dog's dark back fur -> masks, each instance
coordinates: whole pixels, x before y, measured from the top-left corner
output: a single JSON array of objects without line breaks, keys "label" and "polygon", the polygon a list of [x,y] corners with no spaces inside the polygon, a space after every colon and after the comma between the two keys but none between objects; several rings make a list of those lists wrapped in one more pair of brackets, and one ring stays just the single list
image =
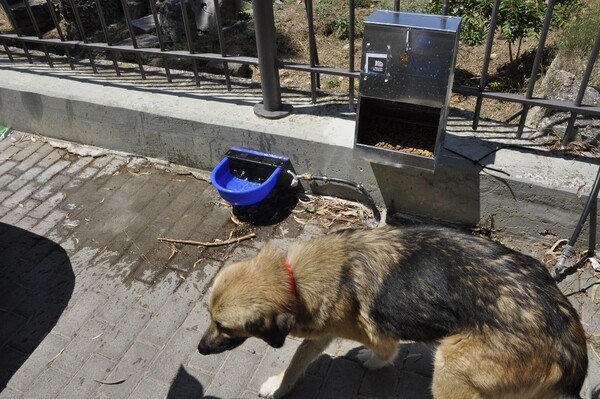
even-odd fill
[{"label": "dog's dark back fur", "polygon": [[[498,343],[499,349],[526,354],[527,350],[520,347],[533,339],[550,340],[552,344],[543,346],[554,347],[558,365],[565,372],[560,384],[577,397],[587,371],[587,359],[585,337],[576,312],[568,300],[560,291],[549,273],[541,263],[533,258],[509,249],[494,242],[454,230],[425,226],[398,229],[375,229],[372,233],[384,234],[390,248],[395,248],[400,256],[391,267],[374,296],[371,316],[384,335],[392,335],[404,340],[435,341],[447,336],[475,329],[481,331],[488,329],[502,331],[502,334],[519,338]],[[346,257],[368,266],[364,259],[363,233],[359,230],[343,230],[336,233],[352,244],[345,248],[352,253]],[[371,279],[379,278],[377,270],[371,269]],[[367,267],[361,272],[363,280],[370,273]],[[357,281],[357,276],[347,276],[346,281]],[[346,268],[347,273],[356,273],[357,268]],[[356,293],[351,294],[358,301]]]}]

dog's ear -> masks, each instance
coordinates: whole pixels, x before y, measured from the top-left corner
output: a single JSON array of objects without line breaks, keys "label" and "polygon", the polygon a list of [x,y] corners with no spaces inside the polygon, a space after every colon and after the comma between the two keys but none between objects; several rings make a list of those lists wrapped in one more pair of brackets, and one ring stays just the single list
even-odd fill
[{"label": "dog's ear", "polygon": [[296,318],[290,313],[281,313],[272,316],[269,320],[262,316],[259,316],[247,322],[245,326],[246,331],[251,334],[261,338],[271,346],[275,348],[279,348],[283,346],[285,339],[293,327]]},{"label": "dog's ear", "polygon": [[253,259],[262,261],[267,260],[278,259],[284,255],[281,252],[275,245],[268,241],[263,246],[260,250],[258,255]]},{"label": "dog's ear", "polygon": [[270,339],[265,339],[266,342],[274,348],[278,348],[282,347],[288,334],[289,334],[295,323],[295,316],[289,313],[283,313],[273,316],[273,328],[270,330],[268,338]]}]

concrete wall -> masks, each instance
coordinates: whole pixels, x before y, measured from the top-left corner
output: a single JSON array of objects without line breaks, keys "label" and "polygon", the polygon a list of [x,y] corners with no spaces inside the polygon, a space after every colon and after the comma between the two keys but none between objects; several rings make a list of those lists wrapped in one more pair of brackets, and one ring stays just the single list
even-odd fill
[{"label": "concrete wall", "polygon": [[[295,105],[293,114],[281,120],[265,120],[254,115],[253,106],[261,97],[201,92],[170,92],[147,85],[143,87],[72,77],[8,63],[0,65],[0,122],[22,131],[147,156],[210,171],[231,146],[241,146],[290,156],[295,171],[346,178],[363,184],[379,204],[391,210],[473,225],[494,215],[495,228],[525,239],[542,235],[559,238],[571,236],[598,168],[596,159],[565,159],[508,149],[504,149],[485,159],[486,165],[502,169],[511,175],[491,172],[449,153],[445,154],[435,172],[409,168],[396,168],[356,159],[353,155],[354,131],[354,115],[343,111],[348,106],[308,104],[308,96]],[[488,141],[468,139],[449,133],[448,145],[474,158],[495,146]],[[582,242],[588,236],[584,231]]]}]

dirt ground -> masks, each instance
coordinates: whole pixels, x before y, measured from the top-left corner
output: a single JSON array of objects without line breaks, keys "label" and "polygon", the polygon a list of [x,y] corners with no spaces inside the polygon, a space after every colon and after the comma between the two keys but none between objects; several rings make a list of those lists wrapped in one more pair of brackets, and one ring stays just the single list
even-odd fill
[{"label": "dirt ground", "polygon": [[[522,43],[519,56],[511,63],[508,44],[502,39],[496,36],[492,49],[488,73],[488,83],[501,91],[522,92],[527,88],[537,44],[537,37],[526,38]],[[278,38],[278,51],[281,59],[309,64],[309,52],[306,10],[304,3],[300,0],[274,2],[274,9]],[[318,4],[326,0],[315,1],[317,5],[314,13],[317,50],[320,65],[344,68],[349,68],[349,39],[339,39],[332,23],[335,17],[324,18],[318,11]],[[456,62],[455,83],[464,85],[477,87],[482,70],[483,58],[485,51],[485,44],[477,46],[470,46],[460,43]],[[483,100],[482,117],[505,121],[522,108],[517,104],[487,100]],[[286,70],[281,70],[281,83],[287,86],[305,89],[310,89],[310,78],[309,74]],[[321,88],[328,91],[348,92],[349,79],[327,76],[321,76]],[[451,105],[459,109],[474,110],[476,99],[453,93],[451,101]],[[550,32],[542,64],[542,73],[551,63],[556,33]],[[354,68],[360,71],[360,58],[362,46],[362,39],[356,36]],[[356,19],[362,21],[377,8],[373,6],[369,8],[357,8]],[[354,81],[355,93],[358,89],[358,82]]]},{"label": "dirt ground", "polygon": [[[348,17],[348,6],[341,7],[334,0],[314,0],[313,4],[314,28],[319,65],[332,67],[349,68],[350,44],[348,38],[340,38],[340,31]],[[307,24],[307,14],[304,0],[278,0],[273,3],[277,36],[278,57],[282,60],[309,64],[309,38]],[[522,43],[519,57],[511,63],[507,42],[497,37],[494,43],[489,68],[489,85],[500,91],[524,91],[528,81],[538,38],[527,38]],[[476,87],[479,82],[485,49],[485,44],[471,47],[461,43],[457,56],[455,76],[455,83]],[[250,17],[225,32],[225,50],[227,54],[256,56],[253,22]],[[481,117],[505,121],[521,109],[518,104],[484,100]],[[281,82],[284,86],[306,90],[310,89],[310,75],[305,72],[280,70]],[[320,81],[320,87],[326,92],[348,93],[350,78],[322,75]],[[363,20],[378,8],[385,8],[391,5],[382,0],[369,2],[369,7],[356,7],[355,18],[357,22],[356,31],[361,33]],[[219,51],[214,34],[198,34],[195,51]],[[474,110],[476,98],[452,94],[451,105],[459,109]],[[542,65],[542,71],[550,65],[556,33],[551,32],[546,46],[547,50]],[[360,58],[362,50],[362,38],[357,33],[354,46],[354,70],[360,70]],[[0,8],[0,31],[7,32],[11,30],[3,11]],[[426,2],[415,0],[402,3],[402,7],[416,6],[423,9]],[[259,81],[260,77],[257,66],[253,68],[252,80]],[[358,94],[358,82],[354,80],[354,92]],[[50,31],[45,36],[50,37],[57,36]]]}]

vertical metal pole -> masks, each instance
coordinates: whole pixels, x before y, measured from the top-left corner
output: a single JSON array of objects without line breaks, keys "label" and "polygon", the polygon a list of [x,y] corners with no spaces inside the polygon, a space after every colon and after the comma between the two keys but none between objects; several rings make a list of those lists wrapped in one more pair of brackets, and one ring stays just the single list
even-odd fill
[{"label": "vertical metal pole", "polygon": [[[315,37],[313,4],[312,0],[304,0],[305,8],[307,16],[308,29],[309,41],[309,61],[311,68],[316,66],[318,63],[318,56],[316,42]],[[317,73],[311,71],[310,75],[311,77],[311,91],[312,103],[316,103],[316,89],[319,85],[319,77]]]},{"label": "vertical metal pole", "polygon": [[[355,51],[354,53],[355,47],[355,0],[350,0],[349,5],[349,58],[349,71],[354,73]],[[354,111],[354,78],[349,78],[349,107],[350,111]]]},{"label": "vertical metal pole", "polygon": [[[138,46],[136,36],[131,22],[132,20],[128,5],[126,0],[121,0],[122,5],[127,26],[129,31],[132,44],[133,48],[137,50]],[[136,58],[139,68],[141,77],[143,80],[147,78],[146,77],[140,53],[136,53]]]},{"label": "vertical metal pole", "polygon": [[448,14],[448,10],[449,2],[448,0],[444,0],[442,8],[442,15],[446,15]]},{"label": "vertical metal pole", "polygon": [[[75,0],[69,0],[69,4],[71,5],[73,13],[76,23],[79,34],[83,43],[88,43],[87,35],[86,34],[76,5]],[[86,51],[88,55],[88,58],[94,74],[99,73],[95,64],[93,54],[89,47]]]},{"label": "vertical metal pole", "polygon": [[275,39],[276,35],[274,20],[273,4],[271,0],[252,0],[257,50],[263,98],[262,102],[255,105],[254,110],[256,115],[271,119],[281,118],[288,115],[291,111],[291,106],[283,104],[281,100],[281,89],[277,64],[277,58],[276,43]]},{"label": "vertical metal pole", "polygon": [[[94,0],[97,9],[98,15],[107,45],[111,46],[113,45],[112,40],[104,15],[100,0]],[[120,70],[118,64],[116,56],[117,52],[115,51],[111,51],[114,69],[117,76],[121,76]]]},{"label": "vertical metal pole", "polygon": [[6,41],[3,39],[2,38],[2,43],[4,50],[6,53],[8,57],[11,62],[14,62],[14,57],[13,59],[12,53],[7,45]]},{"label": "vertical metal pole", "polygon": [[493,8],[487,40],[479,86],[479,92],[476,103],[472,128],[475,131],[478,127],[483,98],[481,93],[484,91],[487,84],[489,65],[498,16],[500,3],[500,0],[495,0]]},{"label": "vertical metal pole", "polygon": [[[38,39],[43,39],[43,37],[36,20],[28,0],[24,0],[24,4],[28,15]],[[42,48],[49,66],[53,68],[54,66],[47,48],[46,44],[42,43]]]},{"label": "vertical metal pole", "polygon": [[[548,0],[546,13],[542,30],[540,36],[537,50],[532,69],[526,94],[526,98],[530,99],[532,96],[543,55],[543,52],[547,36],[551,23],[553,11],[556,1],[557,0]],[[525,122],[530,106],[524,104],[517,132],[517,138],[521,138],[525,124]]]},{"label": "vertical metal pole", "polygon": [[597,198],[591,204],[589,219],[589,233],[588,248],[591,253],[594,253],[595,251],[597,240]]},{"label": "vertical metal pole", "polygon": [[[149,0],[150,6],[152,13],[159,45],[161,52],[165,52],[165,47],[160,25],[157,13],[156,4],[154,0]],[[165,71],[168,83],[172,83],[172,79],[169,66],[168,57],[164,56],[163,60],[165,64]]]},{"label": "vertical metal pole", "polygon": [[[220,5],[218,0],[213,0],[214,7],[215,11],[215,19],[217,27],[217,31],[221,54],[224,58],[226,54],[225,49],[225,43],[222,24],[221,13]],[[227,90],[231,92],[231,83],[230,79],[229,72],[228,62],[224,61],[223,63],[224,73],[226,84]]]},{"label": "vertical metal pole", "polygon": [[[65,41],[65,37],[60,26],[56,13],[54,9],[54,5],[51,0],[46,0],[48,8],[50,14],[58,34],[61,41]],[[69,49],[67,45],[65,45],[64,48],[67,59],[71,70],[75,69],[71,55]]]},{"label": "vertical metal pole", "polygon": [[[590,53],[586,67],[574,105],[580,106],[583,100],[588,83],[596,60],[600,51],[600,30],[599,30],[596,37],[591,53]],[[571,112],[570,118],[561,144],[566,145],[574,139],[574,126],[577,115],[575,112]]]},{"label": "vertical metal pole", "polygon": [[[193,43],[191,29],[188,18],[186,0],[180,0],[184,29],[186,37],[188,47],[188,51],[192,54],[194,53],[193,47]],[[199,87],[200,83],[198,71],[197,60],[192,58],[192,64],[196,85]]]},{"label": "vertical metal pole", "polygon": [[395,0],[394,3],[394,11],[399,12],[400,10],[400,0]]},{"label": "vertical metal pole", "polygon": [[[19,27],[16,22],[16,20],[12,11],[6,0],[0,0],[0,4],[5,10],[5,12],[15,32],[19,37],[23,35]],[[29,63],[32,65],[33,61],[30,54],[25,42],[21,42],[21,45]]]}]

